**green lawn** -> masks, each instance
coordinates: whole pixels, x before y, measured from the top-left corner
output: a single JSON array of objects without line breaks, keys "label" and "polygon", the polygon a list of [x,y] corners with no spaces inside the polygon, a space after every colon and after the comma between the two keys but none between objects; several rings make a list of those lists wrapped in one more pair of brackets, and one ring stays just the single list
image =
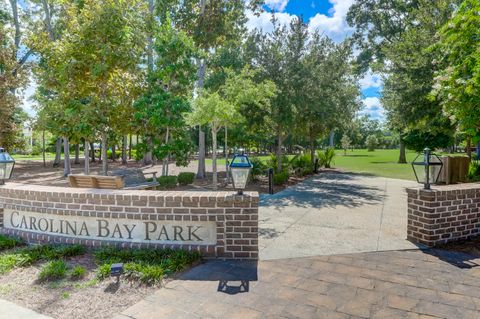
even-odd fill
[{"label": "green lawn", "polygon": [[[23,160],[39,161],[43,160],[42,154],[38,155],[29,155],[15,154],[11,154],[12,157],[16,160],[22,161]],[[52,160],[55,158],[55,154],[53,153],[46,153],[46,160]]]},{"label": "green lawn", "polygon": [[[372,174],[372,175],[393,178],[409,180],[416,180],[410,163],[412,162],[417,154],[412,151],[407,151],[407,158],[408,164],[398,164],[399,150],[376,150],[372,152],[363,149],[361,150],[347,151],[346,157],[343,150],[337,150],[332,167],[352,172]],[[225,164],[225,160],[223,156],[219,156],[217,160],[217,165],[222,168]],[[264,161],[268,160],[268,156],[261,156],[260,158]],[[211,159],[206,159],[206,164],[211,166]]]},{"label": "green lawn", "polygon": [[345,157],[343,150],[336,150],[337,155],[334,159],[333,167],[354,172],[368,173],[373,175],[391,178],[395,178],[409,180],[416,180],[410,163],[414,160],[417,154],[411,151],[407,151],[407,160],[408,164],[398,164],[399,150],[376,150],[372,152],[368,152],[367,150],[361,150],[347,151],[347,155]]}]

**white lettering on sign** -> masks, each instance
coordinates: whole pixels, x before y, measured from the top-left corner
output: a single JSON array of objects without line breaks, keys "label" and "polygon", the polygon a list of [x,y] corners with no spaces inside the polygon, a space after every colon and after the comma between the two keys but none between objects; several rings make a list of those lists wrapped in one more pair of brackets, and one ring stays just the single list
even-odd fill
[{"label": "white lettering on sign", "polygon": [[216,222],[192,221],[162,221],[107,218],[75,216],[65,216],[32,212],[19,211],[8,209],[4,209],[4,228],[53,235],[59,235],[77,238],[101,240],[108,240],[143,243],[178,244],[186,244],[209,245],[216,244]]}]

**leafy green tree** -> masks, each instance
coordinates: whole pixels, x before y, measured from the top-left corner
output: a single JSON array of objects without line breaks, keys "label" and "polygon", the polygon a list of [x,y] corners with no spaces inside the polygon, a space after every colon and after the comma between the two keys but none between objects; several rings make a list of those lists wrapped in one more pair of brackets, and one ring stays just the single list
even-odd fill
[{"label": "leafy green tree", "polygon": [[[452,11],[452,0],[431,1],[427,0],[403,1],[377,0],[359,0],[350,8],[347,18],[350,25],[357,27],[353,37],[361,51],[359,63],[364,71],[367,65],[384,74],[384,86],[382,96],[382,103],[387,111],[387,116],[390,127],[400,133],[400,150],[399,163],[405,163],[405,140],[409,134],[430,134],[434,136],[453,135],[452,126],[442,113],[439,103],[428,98],[433,82],[437,53],[428,48],[437,41],[437,30],[448,18]],[[414,146],[422,148],[428,145],[420,140],[415,139],[422,144]]]},{"label": "leafy green tree", "polygon": [[368,151],[374,151],[375,149],[378,145],[378,140],[376,136],[374,135],[368,135],[366,139],[366,144]]},{"label": "leafy green tree", "polygon": [[[19,101],[16,95],[17,89],[21,87],[25,84],[27,67],[27,60],[31,53],[29,50],[24,55],[20,52],[23,40],[23,32],[20,24],[17,1],[13,0],[10,3],[10,8],[4,7],[0,4],[0,116],[2,120],[2,124],[0,130],[0,146],[12,151],[15,146],[18,142],[18,136],[20,128],[15,121],[15,110]],[[14,28],[9,27],[13,24]]]},{"label": "leafy green tree", "polygon": [[351,145],[351,141],[348,135],[343,135],[341,141],[342,148],[344,149],[344,154],[346,157],[346,153],[348,149],[349,149]]},{"label": "leafy green tree", "polygon": [[238,123],[241,119],[241,115],[239,109],[244,105],[255,105],[258,107],[264,107],[270,105],[270,100],[275,97],[276,88],[273,82],[266,80],[256,84],[253,80],[255,73],[246,67],[240,74],[229,73],[226,80],[225,84],[220,87],[218,91],[210,92],[206,90],[201,91],[199,97],[194,100],[192,112],[186,115],[187,121],[190,125],[209,125],[211,129],[213,148],[212,164],[213,174],[213,188],[217,190],[217,134],[221,127],[224,127],[234,123]]},{"label": "leafy green tree", "polygon": [[[123,103],[129,103],[118,98],[126,93],[124,88],[117,83],[136,83],[135,78],[145,42],[143,17],[145,10],[144,2],[140,0],[129,1],[125,0],[86,0],[79,3],[63,3],[63,35],[53,41],[46,41],[47,33],[35,40],[43,50],[43,59],[47,66],[44,70],[45,87],[51,90],[51,107],[65,112],[60,121],[65,124],[59,127],[65,130],[64,136],[68,137],[69,132],[80,134],[85,138],[90,137],[93,131],[99,132],[102,144],[102,173],[107,175],[107,137],[111,131],[119,114],[124,114]],[[57,114],[61,112],[50,112]]]},{"label": "leafy green tree", "polygon": [[[207,65],[210,58],[210,54],[220,48],[231,40],[240,39],[245,32],[246,12],[247,8],[257,12],[261,9],[264,1],[258,0],[247,1],[241,0],[167,0],[157,2],[157,15],[160,21],[164,21],[169,17],[173,20],[174,24],[192,36],[196,45],[206,53],[203,57],[199,56],[196,61],[198,70],[198,78],[197,86],[200,91],[204,86],[207,73]],[[205,175],[205,136],[203,130],[199,126],[199,153],[197,177],[202,179]]]},{"label": "leafy green tree", "polygon": [[433,48],[440,50],[442,54],[440,61],[441,66],[436,75],[433,93],[440,101],[446,112],[452,115],[454,119],[467,134],[471,137],[476,135],[480,128],[480,15],[480,2],[472,0],[465,0],[451,19],[440,29],[440,42]]},{"label": "leafy green tree", "polygon": [[[154,48],[156,55],[155,65],[148,77],[148,86],[145,92],[135,103],[135,117],[140,128],[140,133],[145,136],[145,140],[153,142],[153,150],[157,158],[163,159],[163,175],[168,175],[168,160],[173,155],[178,165],[186,165],[188,161],[188,156],[191,146],[183,115],[190,110],[190,96],[196,76],[196,67],[193,62],[197,52],[192,39],[183,31],[177,30],[167,21],[156,31]],[[148,147],[143,144],[144,150]]]}]

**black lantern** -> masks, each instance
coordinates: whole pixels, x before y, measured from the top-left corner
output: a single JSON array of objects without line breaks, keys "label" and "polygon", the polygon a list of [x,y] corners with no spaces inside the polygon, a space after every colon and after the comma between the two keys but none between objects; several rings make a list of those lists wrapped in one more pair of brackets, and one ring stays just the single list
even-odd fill
[{"label": "black lantern", "polygon": [[5,181],[11,178],[13,170],[15,163],[14,159],[3,149],[5,148],[0,148],[0,185],[4,185]]},{"label": "black lantern", "polygon": [[230,164],[230,172],[233,182],[233,187],[237,190],[239,195],[242,195],[247,183],[250,171],[253,166],[249,160],[247,155],[235,155],[233,159]]},{"label": "black lantern", "polygon": [[417,182],[423,184],[425,189],[430,189],[430,182],[436,183],[440,175],[441,171],[443,167],[443,163],[439,157],[435,154],[430,152],[432,151],[428,148],[424,148],[423,161],[419,161],[419,159],[423,154],[419,154],[412,163],[412,167],[414,171]]}]

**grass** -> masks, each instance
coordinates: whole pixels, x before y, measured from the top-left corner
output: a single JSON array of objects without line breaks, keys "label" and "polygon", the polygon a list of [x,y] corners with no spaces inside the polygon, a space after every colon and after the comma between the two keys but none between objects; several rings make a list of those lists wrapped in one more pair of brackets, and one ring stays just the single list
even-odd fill
[{"label": "grass", "polygon": [[[15,154],[11,154],[14,159],[18,161],[39,161],[43,160],[43,158],[42,154],[37,155],[33,155]],[[55,157],[55,153],[46,153],[45,159],[48,161],[49,160],[53,160]]]},{"label": "grass", "polygon": [[177,271],[183,270],[188,266],[200,259],[201,255],[197,252],[190,252],[181,250],[163,249],[165,250],[151,249],[121,249],[110,247],[105,247],[95,251],[94,253],[98,266],[97,278],[102,279],[107,278],[110,274],[110,268],[113,263],[124,263],[124,277],[147,284],[154,284],[159,282],[165,277]]},{"label": "grass", "polygon": [[[358,173],[364,173],[384,177],[408,180],[416,180],[410,163],[413,161],[417,154],[412,151],[407,151],[407,164],[398,164],[399,150],[376,150],[372,152],[368,152],[365,148],[360,150],[348,151],[346,157],[343,150],[336,150],[336,155],[333,160],[332,167],[341,169],[347,171]],[[225,159],[221,157],[218,161],[217,165],[225,165]],[[269,158],[269,156],[259,156],[258,158],[262,160],[265,163]],[[206,160],[207,165],[210,165],[211,159]],[[289,155],[289,159],[294,156]]]},{"label": "grass", "polygon": [[343,150],[337,150],[332,167],[341,169],[357,173],[364,173],[383,177],[410,180],[416,180],[410,163],[414,160],[417,155],[418,154],[412,151],[407,151],[406,155],[408,164],[398,164],[399,150],[376,150],[372,152],[368,152],[367,150],[359,150],[347,151],[346,157]]}]

